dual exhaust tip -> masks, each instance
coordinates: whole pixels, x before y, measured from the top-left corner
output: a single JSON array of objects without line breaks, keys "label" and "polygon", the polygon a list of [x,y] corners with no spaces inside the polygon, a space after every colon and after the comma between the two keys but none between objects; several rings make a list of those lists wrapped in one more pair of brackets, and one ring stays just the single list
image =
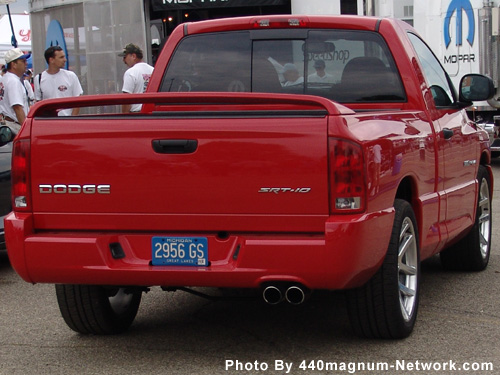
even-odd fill
[{"label": "dual exhaust tip", "polygon": [[295,284],[296,285],[283,286],[273,285],[269,285],[264,288],[263,293],[263,298],[265,302],[269,304],[274,305],[278,304],[285,300],[289,303],[293,305],[300,305],[306,300],[310,293],[308,289],[301,285]]}]

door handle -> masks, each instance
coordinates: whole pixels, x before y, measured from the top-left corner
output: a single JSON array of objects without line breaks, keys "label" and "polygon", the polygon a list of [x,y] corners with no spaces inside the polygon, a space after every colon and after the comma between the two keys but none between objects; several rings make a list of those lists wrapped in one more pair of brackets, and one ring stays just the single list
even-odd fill
[{"label": "door handle", "polygon": [[446,128],[444,128],[443,131],[443,135],[445,140],[452,138],[452,137],[454,134],[453,130]]},{"label": "door handle", "polygon": [[156,153],[167,154],[189,154],[195,152],[197,148],[198,144],[198,140],[178,139],[167,139],[163,140],[152,140],[152,147]]}]

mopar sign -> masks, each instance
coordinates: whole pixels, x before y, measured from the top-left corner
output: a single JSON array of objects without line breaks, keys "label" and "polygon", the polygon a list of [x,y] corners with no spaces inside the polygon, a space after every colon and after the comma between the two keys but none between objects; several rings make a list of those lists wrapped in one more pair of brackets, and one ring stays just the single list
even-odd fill
[{"label": "mopar sign", "polygon": [[452,0],[448,8],[444,22],[444,34],[445,44],[447,48],[451,42],[450,32],[451,20],[452,16],[456,11],[456,39],[455,43],[457,46],[462,45],[462,27],[463,16],[464,12],[468,21],[468,33],[467,40],[471,46],[473,45],[475,33],[475,25],[474,14],[472,6],[469,0]]},{"label": "mopar sign", "polygon": [[[452,18],[455,14],[456,19],[455,26],[456,30],[455,35],[455,44],[458,48],[463,45],[463,31],[464,17],[465,15],[468,27],[467,38],[468,43],[472,47],[474,42],[475,34],[475,21],[473,8],[469,0],[452,0],[448,7],[444,21],[444,40],[447,50],[452,41],[452,38],[450,32],[450,28],[453,27],[452,22]],[[452,55],[444,56],[444,63],[449,63],[470,62],[475,61],[475,54],[456,54]]]}]

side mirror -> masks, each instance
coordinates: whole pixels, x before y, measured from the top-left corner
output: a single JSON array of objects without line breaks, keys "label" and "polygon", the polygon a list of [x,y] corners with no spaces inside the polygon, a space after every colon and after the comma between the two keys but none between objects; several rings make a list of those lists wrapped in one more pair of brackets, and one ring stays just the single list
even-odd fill
[{"label": "side mirror", "polygon": [[13,132],[10,127],[6,126],[1,126],[0,129],[0,146],[4,146],[6,144],[10,142],[15,138],[15,134]]},{"label": "side mirror", "polygon": [[468,74],[462,77],[460,82],[459,101],[462,102],[470,103],[474,101],[482,101],[490,99],[494,96],[495,92],[494,85],[492,79],[486,76],[478,74]]}]

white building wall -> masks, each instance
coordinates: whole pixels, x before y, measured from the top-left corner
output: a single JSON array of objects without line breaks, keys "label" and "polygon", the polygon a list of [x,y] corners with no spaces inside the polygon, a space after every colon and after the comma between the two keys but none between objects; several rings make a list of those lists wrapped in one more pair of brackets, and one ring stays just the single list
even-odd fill
[{"label": "white building wall", "polygon": [[58,6],[65,5],[77,4],[82,2],[82,0],[29,0],[30,8],[31,12],[35,11],[39,11],[45,9]]},{"label": "white building wall", "polygon": [[394,0],[379,0],[377,1],[376,2],[376,8],[375,6],[376,11],[375,15],[379,17],[394,17]]},{"label": "white building wall", "polygon": [[291,6],[292,14],[312,14],[317,15],[336,14],[340,14],[340,0],[291,0]]},{"label": "white building wall", "polygon": [[[414,18],[408,16],[409,7],[413,8],[414,0],[357,0],[357,5],[358,15],[364,15],[366,10],[364,6],[373,7],[374,15],[378,17],[393,17],[407,20]],[[291,0],[292,10],[292,14],[315,14],[324,15],[331,14],[336,15],[341,14],[341,0]],[[370,3],[365,5],[365,2]]]},{"label": "white building wall", "polygon": [[381,17],[388,17],[401,19],[409,21],[413,19],[412,12],[415,0],[365,0],[367,8],[373,9],[374,16]]},{"label": "white building wall", "polygon": [[[291,6],[292,14],[300,14],[323,15],[337,15],[341,14],[341,7],[340,0],[291,0]],[[363,0],[356,0],[357,4],[358,14],[363,16],[364,8],[364,4]]]},{"label": "white building wall", "polygon": [[401,0],[395,1],[393,0],[394,17],[400,19],[404,19],[409,18],[408,13],[413,7],[414,0]]}]

